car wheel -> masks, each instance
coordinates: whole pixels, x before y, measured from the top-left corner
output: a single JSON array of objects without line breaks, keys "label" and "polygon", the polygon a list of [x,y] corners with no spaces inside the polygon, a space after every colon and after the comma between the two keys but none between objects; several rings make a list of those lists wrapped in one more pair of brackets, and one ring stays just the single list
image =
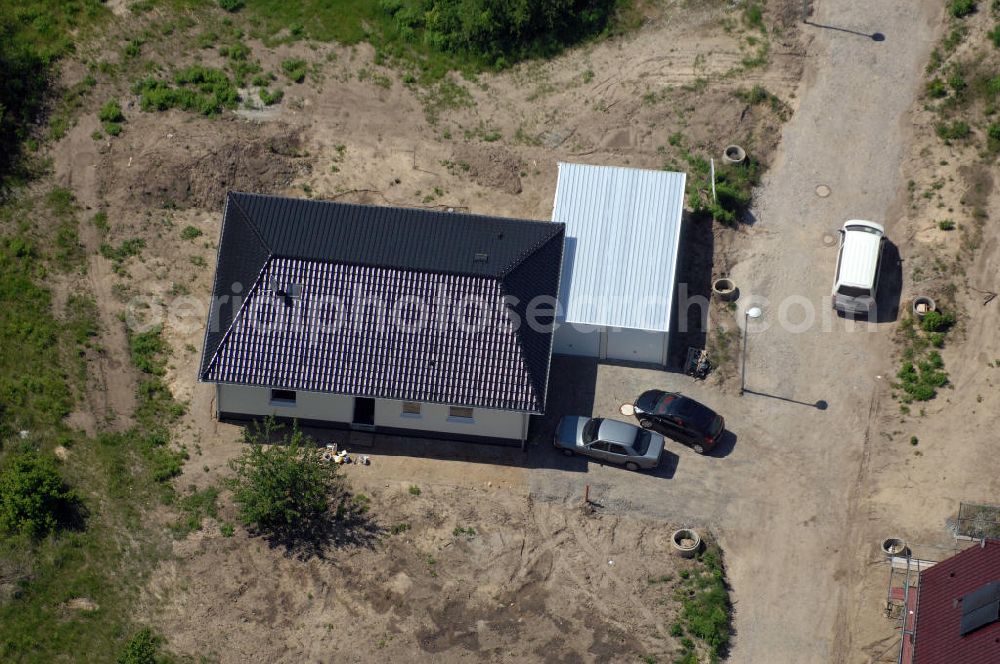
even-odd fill
[{"label": "car wheel", "polygon": [[565,456],[570,457],[574,456],[574,452],[573,451],[569,449],[563,448],[562,451]]},{"label": "car wheel", "polygon": [[705,454],[705,448],[700,443],[696,443],[692,445],[692,449],[697,453],[702,455]]},{"label": "car wheel", "polygon": [[631,462],[629,462],[625,464],[625,468],[630,471],[637,471],[639,470],[639,466],[635,463]]},{"label": "car wheel", "polygon": [[648,429],[652,427],[653,425],[652,421],[648,419],[642,418],[644,419],[640,419],[639,423],[642,428]]}]

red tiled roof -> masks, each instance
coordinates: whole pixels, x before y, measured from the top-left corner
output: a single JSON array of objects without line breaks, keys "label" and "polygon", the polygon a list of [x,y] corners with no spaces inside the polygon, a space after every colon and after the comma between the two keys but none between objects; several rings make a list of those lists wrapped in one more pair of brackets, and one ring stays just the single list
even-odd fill
[{"label": "red tiled roof", "polygon": [[982,545],[976,545],[921,572],[913,650],[913,664],[995,664],[1000,661],[1000,622],[995,622],[962,636],[959,631],[962,615],[961,597],[993,581],[1000,581],[1000,540],[988,540]]}]

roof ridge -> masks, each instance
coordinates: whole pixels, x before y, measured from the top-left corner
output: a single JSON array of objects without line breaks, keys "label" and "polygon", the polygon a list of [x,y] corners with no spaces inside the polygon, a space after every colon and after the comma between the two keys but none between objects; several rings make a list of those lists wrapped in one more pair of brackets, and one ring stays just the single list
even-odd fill
[{"label": "roof ridge", "polygon": [[550,224],[554,227],[547,236],[540,239],[533,245],[516,256],[514,260],[507,266],[500,270],[497,277],[502,281],[512,272],[523,263],[526,259],[540,250],[549,242],[556,238],[560,232],[564,232],[565,228],[565,223],[552,221],[544,222],[540,221],[535,223]]},{"label": "roof ridge", "polygon": [[262,245],[267,251],[269,255],[269,260],[276,254],[257,227],[256,223],[253,217],[239,202],[237,197],[242,196],[251,196],[256,195],[245,192],[235,192],[231,191],[229,194],[229,199],[243,216],[247,223]]},{"label": "roof ridge", "polygon": [[232,321],[225,333],[220,340],[212,356],[205,365],[200,375],[203,381],[211,370],[218,358],[221,351],[232,334],[237,325],[241,320],[249,301],[259,288],[264,273],[276,256],[270,255],[260,268],[252,286],[247,292],[241,303],[240,308],[234,315]]}]

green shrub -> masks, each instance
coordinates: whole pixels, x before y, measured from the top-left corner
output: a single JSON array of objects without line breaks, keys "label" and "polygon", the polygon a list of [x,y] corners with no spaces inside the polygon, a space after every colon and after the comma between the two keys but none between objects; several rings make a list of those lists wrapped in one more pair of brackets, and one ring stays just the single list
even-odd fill
[{"label": "green shrub", "polygon": [[929,97],[934,98],[942,98],[948,95],[948,91],[946,85],[940,78],[936,77],[926,83],[926,92]]},{"label": "green shrub", "polygon": [[971,134],[971,127],[965,121],[955,121],[951,123],[939,123],[936,127],[936,132],[939,137],[945,140],[958,140],[966,138]]},{"label": "green shrub", "polygon": [[138,40],[131,40],[125,47],[123,50],[123,55],[127,58],[137,58],[141,53],[142,42]]},{"label": "green shrub", "polygon": [[754,84],[749,90],[741,89],[736,92],[736,96],[748,104],[753,105],[757,105],[769,101],[773,95],[763,86],[759,84]]},{"label": "green shrub", "polygon": [[957,69],[948,76],[948,84],[957,95],[962,95],[968,87],[968,84],[963,74],[960,70]]},{"label": "green shrub", "polygon": [[288,78],[295,83],[302,83],[305,78],[307,70],[307,64],[304,60],[298,59],[286,59],[281,64],[283,71]]},{"label": "green shrub", "polygon": [[997,24],[992,31],[987,32],[989,38],[995,47],[1000,48],[1000,24]]},{"label": "green shrub", "polygon": [[244,0],[218,0],[219,6],[224,10],[230,12],[236,12],[244,7]]},{"label": "green shrub", "polygon": [[987,134],[988,138],[994,141],[1000,141],[1000,123],[991,123],[987,128]]},{"label": "green shrub", "polygon": [[764,27],[763,20],[763,8],[755,2],[748,2],[744,10],[744,20],[748,26],[761,29]]},{"label": "green shrub", "polygon": [[[684,590],[694,591],[693,596],[683,592],[681,615],[687,633],[703,641],[709,648],[711,656],[715,658],[725,653],[730,639],[730,603],[720,551],[715,547],[709,547],[699,558],[705,567],[692,573],[681,583]],[[694,644],[686,637],[682,641],[683,647],[689,651],[694,651]]]},{"label": "green shrub", "polygon": [[153,633],[150,628],[144,627],[134,634],[125,645],[116,659],[116,664],[161,664],[158,654],[163,643],[163,638]]},{"label": "green shrub", "polygon": [[938,226],[940,230],[946,231],[950,231],[955,229],[956,225],[954,221],[950,219],[946,219],[938,222]]},{"label": "green shrub", "polygon": [[156,326],[147,332],[131,334],[130,339],[130,350],[133,363],[141,372],[157,376],[164,375],[166,362],[164,357],[169,351],[169,346],[162,336],[162,326]]},{"label": "green shrub", "polygon": [[98,116],[101,121],[106,123],[111,122],[119,123],[125,121],[125,117],[118,101],[113,98],[104,104],[99,111]]},{"label": "green shrub", "polygon": [[926,313],[921,323],[921,328],[927,332],[944,332],[950,329],[956,322],[955,316],[949,312],[942,312],[934,310]]},{"label": "green shrub", "polygon": [[203,232],[199,228],[189,225],[182,230],[181,235],[182,239],[187,240],[193,240],[203,235]]},{"label": "green shrub", "polygon": [[296,428],[290,434],[286,433],[279,442],[265,449],[261,442],[270,442],[271,434],[276,428],[272,422],[266,422],[263,426],[247,432],[247,449],[230,464],[236,476],[231,481],[234,501],[238,508],[242,523],[249,528],[268,535],[295,537],[322,525],[329,517],[330,500],[339,483],[335,464],[324,462],[315,443]]},{"label": "green shrub", "polygon": [[12,454],[7,458],[0,473],[0,530],[11,535],[24,535],[34,538],[41,538],[71,521],[80,503],[78,495],[66,486],[57,469],[54,458],[42,455],[32,449]]},{"label": "green shrub", "polygon": [[962,18],[976,12],[976,0],[951,0],[948,9],[951,16],[958,18]]},{"label": "green shrub", "polygon": [[217,115],[227,108],[231,109],[237,106],[239,97],[237,89],[224,71],[200,65],[193,65],[175,73],[174,81],[179,87],[174,88],[166,81],[149,77],[134,84],[132,89],[133,93],[140,95],[140,108],[146,112],[167,110],[173,108],[189,111],[195,111],[207,116]]},{"label": "green shrub", "polygon": [[277,89],[272,92],[265,88],[260,90],[259,96],[263,104],[270,106],[279,102],[283,99],[283,90]]}]

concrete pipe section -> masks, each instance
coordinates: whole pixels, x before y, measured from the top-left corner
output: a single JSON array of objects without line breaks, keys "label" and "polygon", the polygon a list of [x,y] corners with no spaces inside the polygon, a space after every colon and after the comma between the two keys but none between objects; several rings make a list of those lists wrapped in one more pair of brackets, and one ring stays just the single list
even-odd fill
[{"label": "concrete pipe section", "polygon": [[724,149],[723,156],[723,162],[725,163],[734,165],[743,163],[747,157],[745,149],[737,145],[729,145]]},{"label": "concrete pipe section", "polygon": [[892,556],[902,556],[907,554],[907,546],[904,539],[891,537],[882,540],[881,547],[882,551],[887,555]]},{"label": "concrete pipe section", "polygon": [[712,288],[714,294],[721,299],[725,301],[735,301],[738,297],[739,291],[735,284],[731,279],[725,278],[721,278],[714,281]]},{"label": "concrete pipe section", "polygon": [[913,315],[918,319],[923,319],[927,313],[936,310],[936,304],[934,300],[928,296],[919,296],[913,299],[912,308]]},{"label": "concrete pipe section", "polygon": [[701,544],[701,539],[699,534],[695,531],[691,529],[679,529],[672,534],[671,541],[672,545],[677,554],[685,558],[693,558],[699,551]]}]

